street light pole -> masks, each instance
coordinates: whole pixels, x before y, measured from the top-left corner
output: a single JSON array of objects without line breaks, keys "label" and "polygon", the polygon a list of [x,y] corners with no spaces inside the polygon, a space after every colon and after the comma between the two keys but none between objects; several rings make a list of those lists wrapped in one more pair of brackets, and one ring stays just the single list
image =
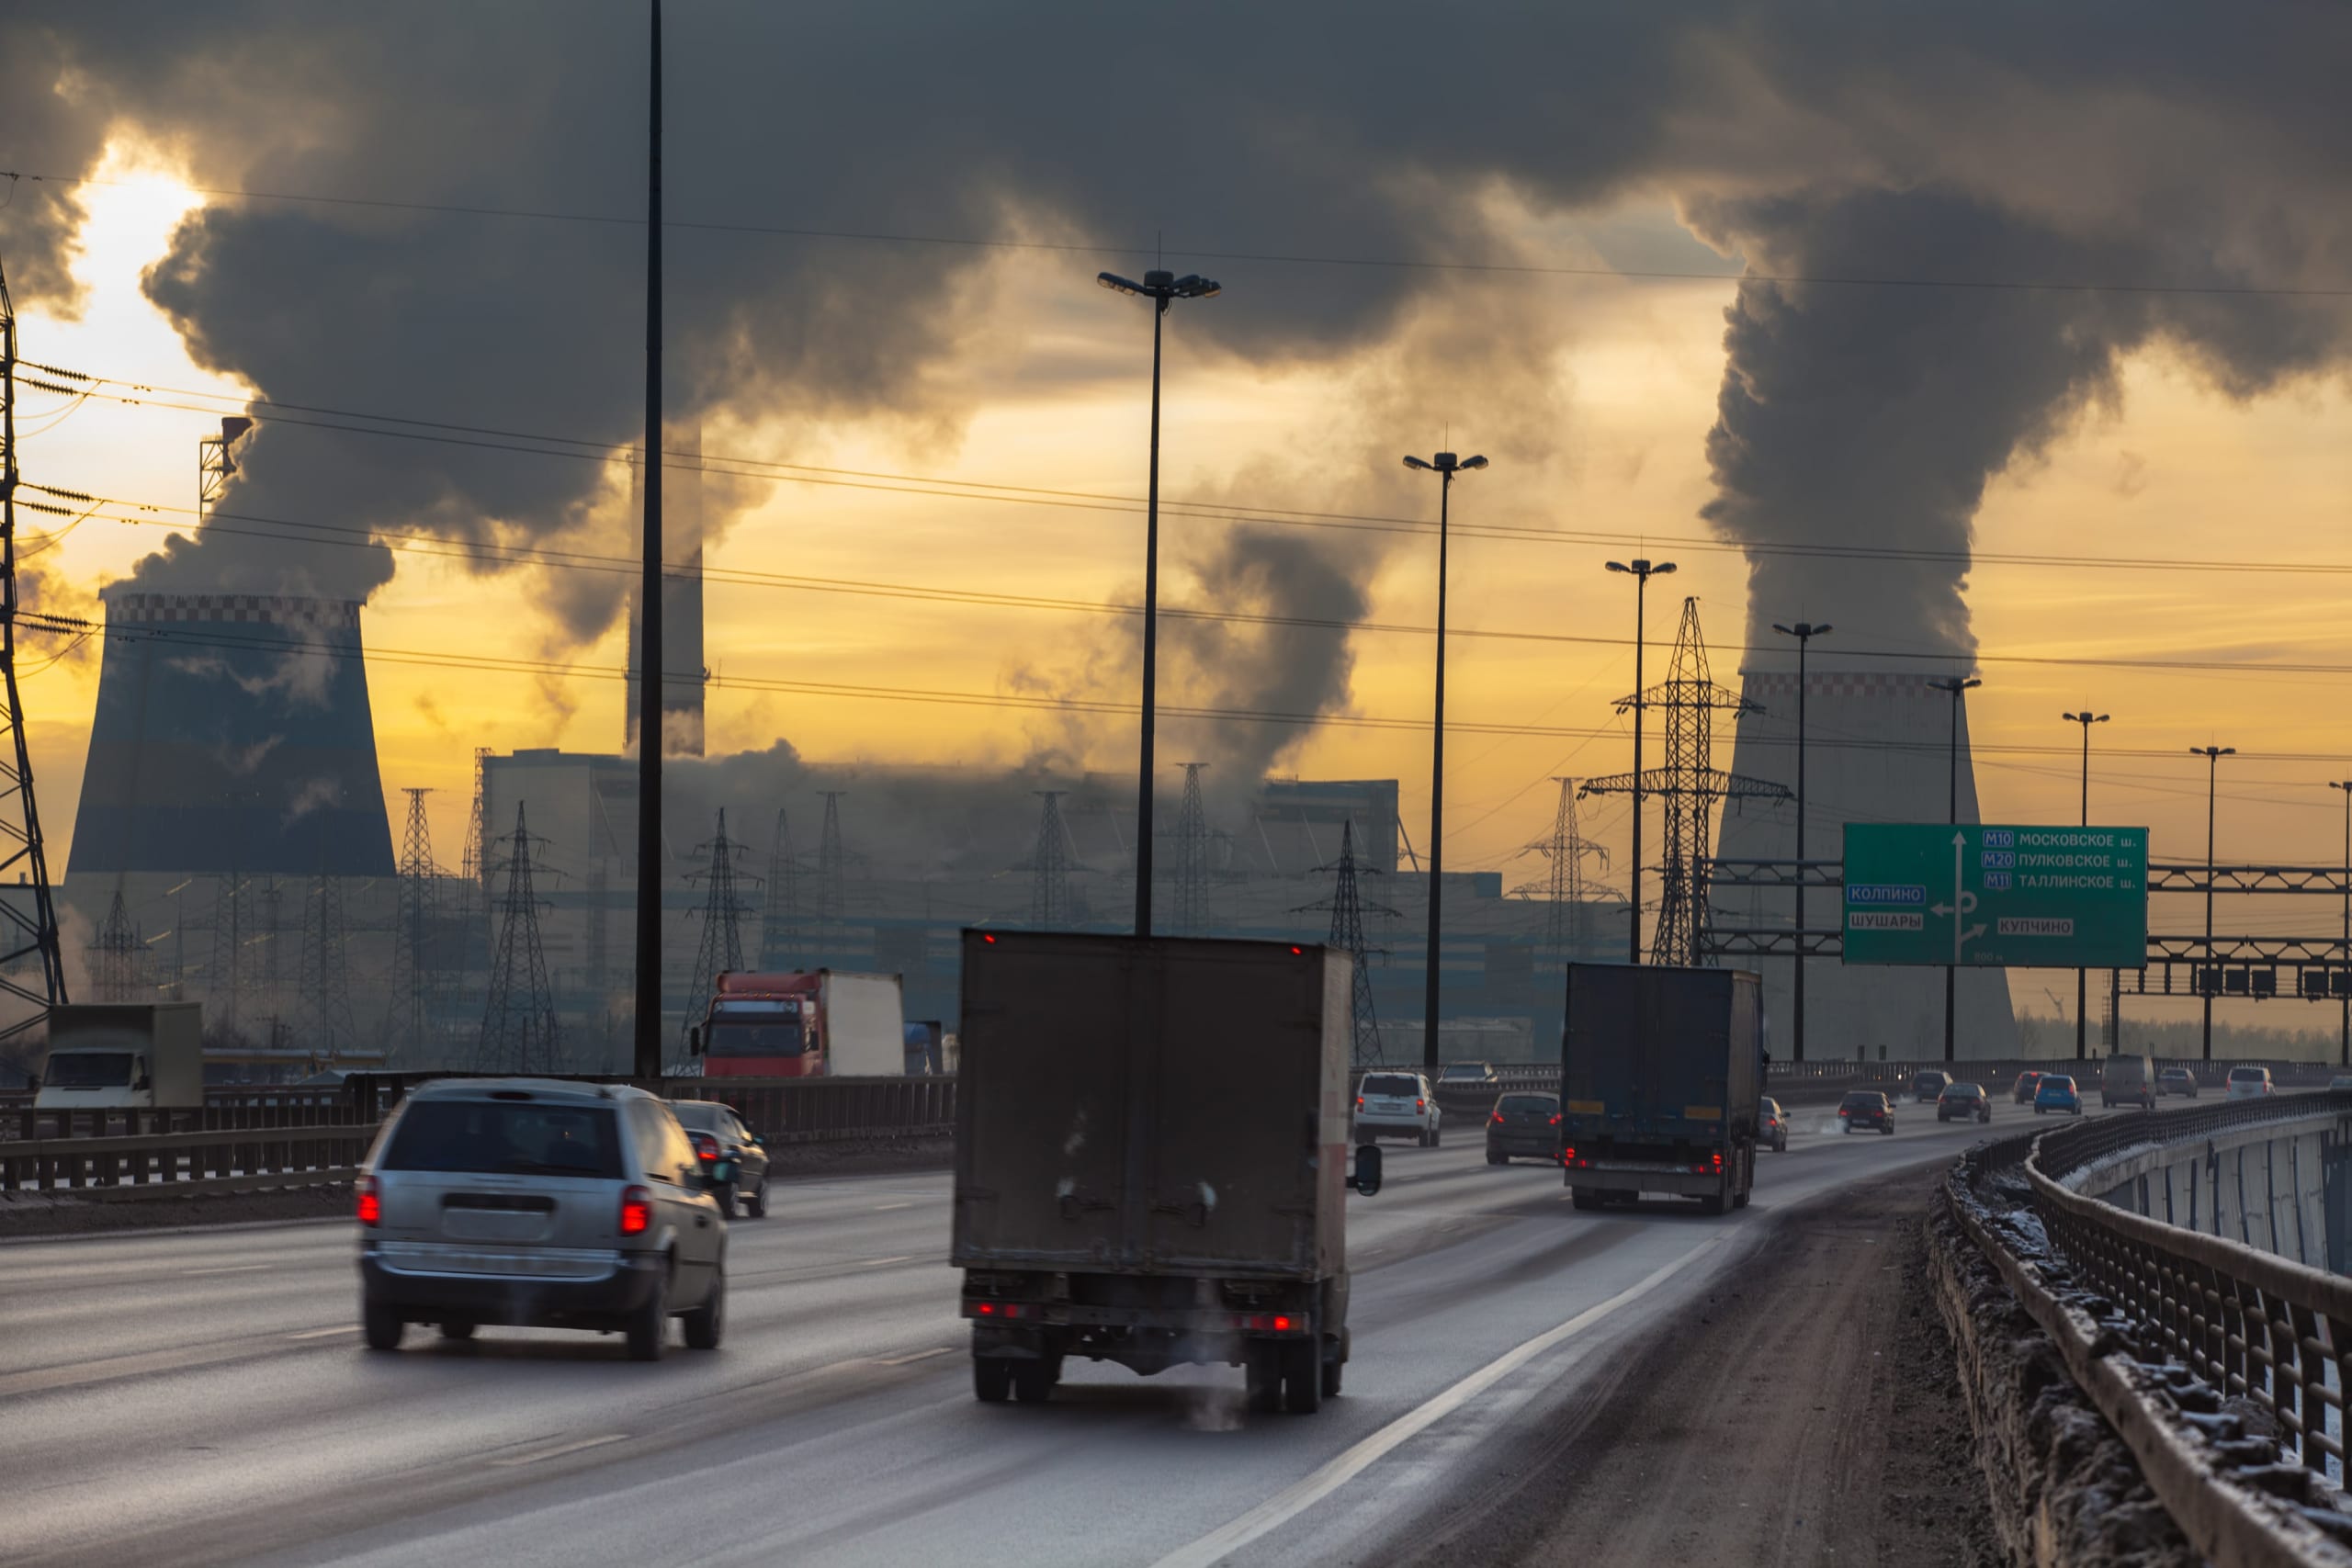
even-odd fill
[{"label": "street light pole", "polygon": [[1425,997],[1424,1066],[1433,1070],[1439,1066],[1439,1019],[1441,999],[1442,813],[1446,624],[1447,554],[1451,483],[1456,473],[1482,469],[1489,465],[1483,455],[1461,459],[1453,452],[1438,452],[1428,461],[1409,455],[1403,459],[1408,468],[1439,473],[1441,479],[1441,524],[1438,575],[1431,816],[1429,846],[1429,878],[1428,949]]},{"label": "street light pole", "polygon": [[[2080,726],[2082,730],[2082,784],[2081,826],[2087,828],[2088,748],[2091,725],[2109,720],[2110,716],[2092,713],[2086,705],[2082,713],[2065,713],[2064,718]],[[2084,1060],[2086,1055],[2086,969],[2077,967],[2077,1019],[2076,1060]]]},{"label": "street light pole", "polygon": [[1152,300],[1154,327],[1147,520],[1147,558],[1143,635],[1135,936],[1148,939],[1151,934],[1151,895],[1154,838],[1153,798],[1156,701],[1156,616],[1159,532],[1158,511],[1162,320],[1173,299],[1214,297],[1222,290],[1216,282],[1190,274],[1181,278],[1165,270],[1150,270],[1140,284],[1106,271],[1098,275],[1098,284],[1106,288]]},{"label": "street light pole", "polygon": [[1629,563],[1607,562],[1608,571],[1635,575],[1637,581],[1637,607],[1634,708],[1634,761],[1631,793],[1631,863],[1629,874],[1629,962],[1637,965],[1641,963],[1641,870],[1644,717],[1646,706],[1644,682],[1644,655],[1645,640],[1645,589],[1650,576],[1672,574],[1678,570],[1674,562],[1636,558]]},{"label": "street light pole", "polygon": [[1806,817],[1805,719],[1807,689],[1806,657],[1811,638],[1832,631],[1831,625],[1799,622],[1792,626],[1774,623],[1773,630],[1795,638],[1799,648],[1796,784],[1796,855],[1793,924],[1792,1054],[1793,1061],[1804,1061],[1804,999],[1805,996],[1804,905],[1806,869],[1805,842]]},{"label": "street light pole", "polygon": [[[1948,693],[1951,698],[1949,750],[1949,791],[1948,823],[1957,826],[1957,716],[1962,693],[1983,684],[1980,678],[1955,677],[1928,681],[1931,686]],[[1944,1060],[1955,1061],[1956,967],[1947,964],[1944,1005]],[[1962,918],[1956,888],[1953,917],[1956,927]]]},{"label": "street light pole", "polygon": [[[2345,962],[2352,962],[2352,781],[2332,781],[2329,786],[2346,793],[2345,886],[2344,919]],[[2343,991],[2342,1042],[2340,1051],[2340,1065],[2352,1066],[2352,988]]]},{"label": "street light pole", "polygon": [[[665,683],[663,598],[662,393],[662,37],[660,0],[650,6],[649,86],[648,241],[644,405],[643,510],[639,617],[637,881],[633,916],[634,955],[632,1042],[633,1072],[641,1079],[661,1076],[662,1045],[662,818]],[[526,842],[517,845],[517,853],[528,853]]]},{"label": "street light pole", "polygon": [[2189,747],[2190,754],[2203,756],[2209,761],[2208,851],[2205,907],[2205,964],[2200,966],[2199,989],[2202,999],[2202,1059],[2211,1060],[2211,1019],[2212,982],[2218,978],[2218,965],[2213,963],[2212,934],[2215,806],[2219,757],[2234,754],[2234,749],[2210,745],[2203,748]]}]

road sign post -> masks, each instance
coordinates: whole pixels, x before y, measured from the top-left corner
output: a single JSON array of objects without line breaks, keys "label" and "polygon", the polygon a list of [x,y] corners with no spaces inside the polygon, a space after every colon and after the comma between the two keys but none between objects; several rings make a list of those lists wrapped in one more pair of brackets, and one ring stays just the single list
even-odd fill
[{"label": "road sign post", "polygon": [[2140,967],[2146,962],[2147,829],[1926,824],[1849,824],[1845,829],[1844,963],[1976,967]]}]

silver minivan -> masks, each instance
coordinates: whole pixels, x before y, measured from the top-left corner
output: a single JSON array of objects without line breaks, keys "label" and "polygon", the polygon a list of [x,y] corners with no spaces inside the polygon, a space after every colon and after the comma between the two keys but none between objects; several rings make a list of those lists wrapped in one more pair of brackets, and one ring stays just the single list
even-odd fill
[{"label": "silver minivan", "polygon": [[446,1338],[465,1339],[481,1324],[567,1327],[625,1334],[630,1357],[648,1361],[662,1355],[670,1316],[681,1316],[689,1347],[716,1348],[723,1327],[725,1228],[719,1204],[681,1126],[662,1100],[635,1088],[526,1078],[429,1081],[410,1093],[380,1131],[356,1179],[363,1331],[371,1349],[396,1349],[409,1323],[435,1323]]}]

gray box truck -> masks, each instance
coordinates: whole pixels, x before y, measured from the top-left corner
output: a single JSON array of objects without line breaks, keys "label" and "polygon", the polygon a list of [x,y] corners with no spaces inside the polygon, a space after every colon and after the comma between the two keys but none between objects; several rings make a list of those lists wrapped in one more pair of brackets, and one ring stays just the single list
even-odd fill
[{"label": "gray box truck", "polygon": [[1339,1389],[1350,1350],[1343,1213],[1348,1192],[1378,1190],[1380,1151],[1360,1149],[1349,1168],[1351,966],[1344,952],[1291,943],[968,931],[963,936],[958,1096],[951,1263],[964,1270],[960,1312],[973,1325],[974,1391],[982,1401],[1048,1399],[1069,1355],[1114,1361],[1147,1376],[1178,1364],[1241,1364],[1251,1409],[1312,1412]]},{"label": "gray box truck", "polygon": [[1567,965],[1561,1099],[1564,1178],[1576,1209],[1589,1210],[1653,1193],[1696,1198],[1709,1213],[1747,1205],[1752,1190],[1764,1059],[1760,981],[1755,974],[1734,970],[1574,964]]},{"label": "gray box truck", "polygon": [[192,1002],[68,1004],[52,1009],[48,1017],[49,1052],[40,1075],[35,1104],[38,1111],[189,1109],[203,1106],[202,1005]]}]

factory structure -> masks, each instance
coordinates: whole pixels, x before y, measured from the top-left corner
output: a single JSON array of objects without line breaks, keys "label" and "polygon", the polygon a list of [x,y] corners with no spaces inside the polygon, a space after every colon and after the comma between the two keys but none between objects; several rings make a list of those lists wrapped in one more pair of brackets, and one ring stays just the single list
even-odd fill
[{"label": "factory structure", "polygon": [[[432,844],[421,790],[408,790],[397,833],[376,756],[358,602],[280,595],[161,593],[120,587],[107,593],[107,633],[81,803],[61,894],[80,994],[105,1000],[165,996],[204,1001],[211,1048],[268,1072],[305,1064],[435,1066],[525,1060],[587,1072],[628,1064],[637,864],[635,736],[618,724],[612,753],[478,750],[468,827],[460,844]],[[665,590],[665,697],[664,1030],[679,1042],[701,1010],[713,951],[765,969],[831,967],[901,975],[908,1017],[956,1023],[958,931],[989,925],[1124,932],[1134,907],[1135,787],[1131,776],[911,767],[819,768],[768,753],[705,758],[697,472],[682,462],[676,556]],[[1154,924],[1167,933],[1315,942],[1361,929],[1382,1056],[1419,1059],[1429,881],[1400,815],[1397,780],[1218,779],[1180,762],[1156,790]],[[1589,871],[1565,782],[1552,831],[1504,871],[1446,874],[1442,1056],[1524,1062],[1556,1050],[1565,963],[1625,959],[1627,906]],[[1822,672],[1807,687],[1808,855],[1834,861],[1847,820],[1940,820],[1956,757],[1961,821],[1977,820],[1964,721],[1947,692],[1913,674]],[[1710,687],[1736,735],[1729,776],[1695,753],[1668,770],[1674,789],[1746,789],[1682,811],[1672,875],[1644,867],[1645,926],[1661,900],[1704,929],[1787,929],[1790,889],[1705,885],[1703,859],[1794,858],[1795,719],[1795,676],[1751,670],[1738,696]],[[1933,970],[1848,968],[1824,958],[1808,969],[1807,1055],[1936,1056],[1942,1042],[1942,975]],[[1962,972],[1957,997],[1961,1056],[2014,1055],[2018,1036],[2004,974]],[[1789,1037],[1790,961],[1730,960],[1764,972],[1775,1053]],[[1809,929],[1835,928],[1839,898],[1829,887],[1810,894]]]}]

